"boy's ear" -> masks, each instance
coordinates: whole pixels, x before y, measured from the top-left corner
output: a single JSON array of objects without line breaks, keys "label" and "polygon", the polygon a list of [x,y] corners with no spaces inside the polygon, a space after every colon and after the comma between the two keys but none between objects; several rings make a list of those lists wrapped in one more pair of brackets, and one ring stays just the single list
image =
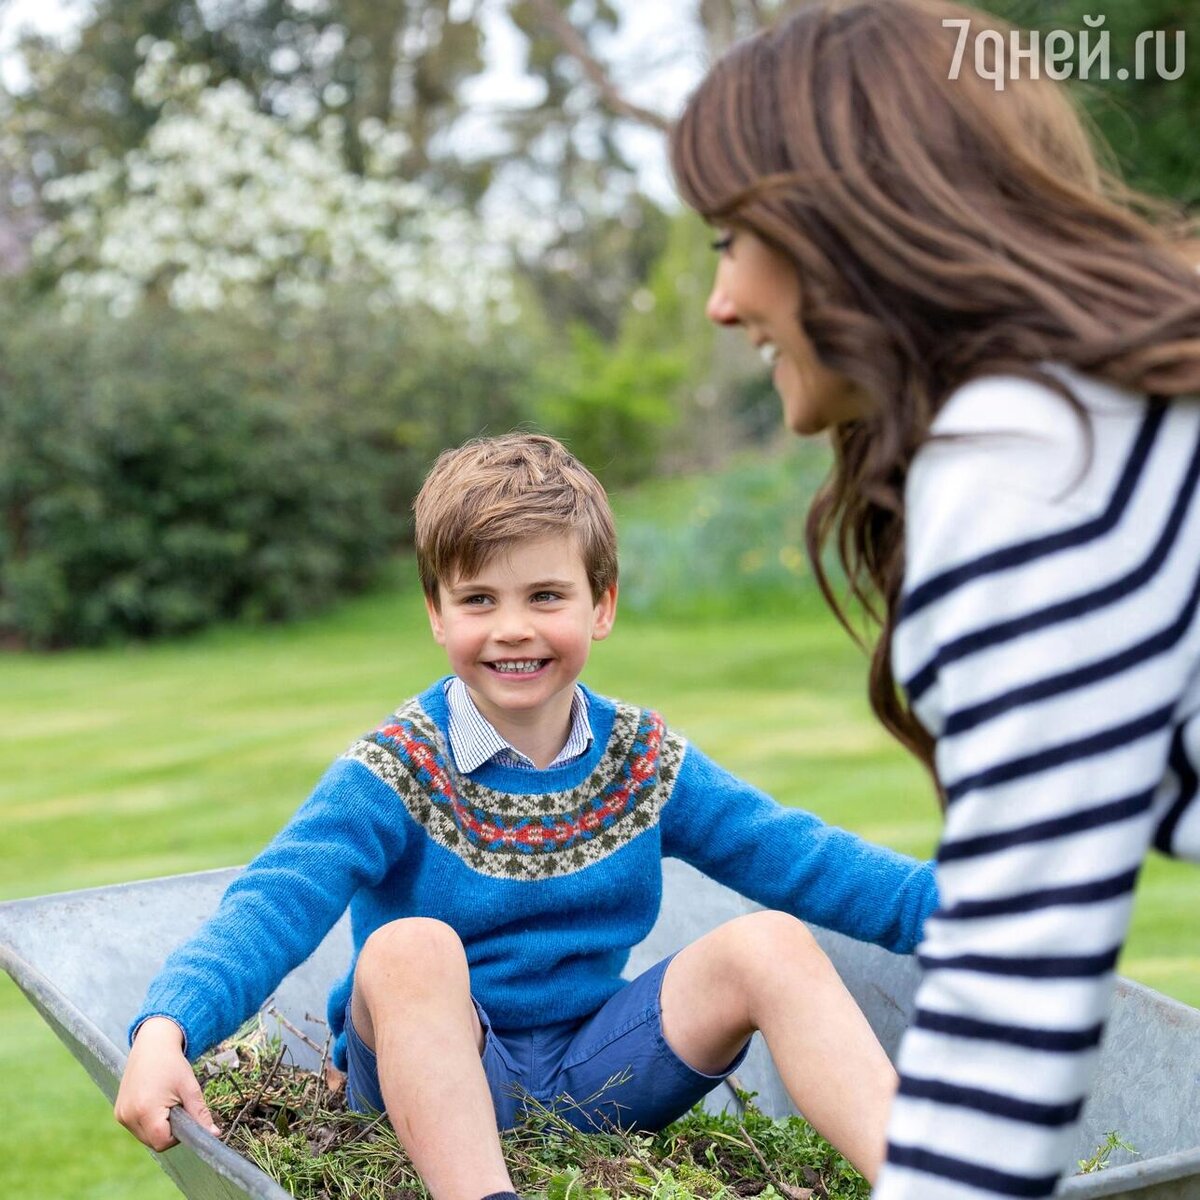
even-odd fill
[{"label": "boy's ear", "polygon": [[618,584],[613,582],[602,594],[595,606],[592,639],[596,641],[602,640],[608,636],[612,629],[615,619],[618,594]]},{"label": "boy's ear", "polygon": [[425,604],[430,623],[433,636],[438,644],[445,645],[445,630],[444,623],[437,600],[427,595],[425,595]]}]

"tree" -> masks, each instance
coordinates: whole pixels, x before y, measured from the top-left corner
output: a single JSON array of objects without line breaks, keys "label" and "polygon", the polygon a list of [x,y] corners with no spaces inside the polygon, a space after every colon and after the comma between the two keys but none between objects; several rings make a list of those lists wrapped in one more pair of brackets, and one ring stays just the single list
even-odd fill
[{"label": "tree", "polygon": [[482,328],[494,313],[514,303],[502,251],[461,208],[450,208],[417,182],[405,182],[397,173],[395,137],[378,121],[364,120],[357,133],[364,152],[364,174],[345,166],[346,123],[334,116],[324,117],[315,140],[295,134],[281,118],[260,112],[245,85],[229,78],[212,87],[207,65],[179,65],[174,44],[145,39],[138,45],[145,62],[134,83],[134,98],[161,113],[139,146],[120,155],[95,154],[91,169],[47,182],[43,197],[61,216],[40,234],[34,246],[43,269],[70,301],[99,300],[119,315],[146,299],[160,299],[181,310],[252,306],[269,300],[315,306],[332,292],[353,288],[366,307],[424,308],[461,314],[471,327]]},{"label": "tree", "polygon": [[[1194,151],[1196,114],[1200,111],[1200,74],[1193,64],[1188,71],[1187,57],[1200,51],[1200,8],[1186,0],[1123,0],[1105,5],[1099,15],[1085,17],[1079,5],[1060,0],[994,0],[988,7],[1023,28],[1037,31],[1043,36],[1056,29],[1070,34],[1077,48],[1084,31],[1093,45],[1103,37],[1110,45],[1110,69],[1102,74],[1098,66],[1091,67],[1088,80],[1078,79],[1080,55],[1077,51],[1072,87],[1089,116],[1114,153],[1119,170],[1133,187],[1192,206],[1200,202],[1200,164]],[[1144,79],[1136,79],[1136,46],[1139,35],[1160,33],[1171,46],[1165,66],[1183,68],[1177,78],[1165,78],[1156,69],[1144,71]],[[1185,52],[1176,56],[1176,35],[1182,35]]]},{"label": "tree", "polygon": [[[400,167],[409,177],[432,173],[444,188],[450,175],[458,192],[474,199],[486,183],[486,173],[463,169],[453,156],[437,152],[437,141],[462,113],[461,83],[482,68],[482,34],[478,19],[482,0],[413,0],[379,5],[368,0],[259,0],[255,4],[188,0],[93,0],[76,41],[68,45],[37,35],[25,36],[16,48],[31,84],[10,100],[30,157],[40,160],[42,178],[80,172],[95,152],[116,156],[138,146],[157,118],[157,106],[135,91],[140,61],[136,46],[145,36],[174,45],[179,63],[206,65],[214,85],[231,79],[244,85],[262,111],[314,129],[325,115],[341,114],[353,132],[369,117],[408,139]],[[351,134],[346,147],[352,170],[361,167],[365,153]]]}]

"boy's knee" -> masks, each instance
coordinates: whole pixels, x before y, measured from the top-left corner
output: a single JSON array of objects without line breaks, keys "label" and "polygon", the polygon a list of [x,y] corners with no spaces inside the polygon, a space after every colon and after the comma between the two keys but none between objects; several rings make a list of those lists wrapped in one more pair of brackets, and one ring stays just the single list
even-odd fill
[{"label": "boy's knee", "polygon": [[444,980],[447,975],[461,975],[465,980],[467,967],[465,951],[460,938],[450,925],[435,919],[414,917],[392,921],[376,929],[366,940],[359,955],[355,973],[356,985],[369,984],[372,978],[380,974],[387,975],[390,988],[408,981],[415,985],[426,986],[431,982]]},{"label": "boy's knee", "polygon": [[745,915],[730,922],[727,928],[731,940],[742,956],[755,966],[760,967],[799,957],[825,956],[811,931],[804,922],[785,912],[765,910]]}]

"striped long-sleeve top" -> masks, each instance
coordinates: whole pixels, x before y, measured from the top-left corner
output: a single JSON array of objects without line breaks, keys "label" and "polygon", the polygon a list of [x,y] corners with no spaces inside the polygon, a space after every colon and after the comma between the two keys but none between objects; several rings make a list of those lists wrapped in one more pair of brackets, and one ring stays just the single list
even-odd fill
[{"label": "striped long-sleeve top", "polygon": [[905,583],[892,652],[895,674],[936,744],[936,766],[947,804],[937,869],[941,906],[925,926],[915,1017],[899,1053],[901,1083],[890,1120],[887,1162],[876,1187],[877,1200],[1047,1196],[1072,1158],[1142,861],[1150,850],[1200,861],[1200,804],[1196,800],[1200,741],[1200,402],[1153,403],[1068,372],[1057,372],[1087,408],[1090,441],[1078,416],[1057,392],[1021,378],[977,380],[952,395],[911,468],[907,487]]}]

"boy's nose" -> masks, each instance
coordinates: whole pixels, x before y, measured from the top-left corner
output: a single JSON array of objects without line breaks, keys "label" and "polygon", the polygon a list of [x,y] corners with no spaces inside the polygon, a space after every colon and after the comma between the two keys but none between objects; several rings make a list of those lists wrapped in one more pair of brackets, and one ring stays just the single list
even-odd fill
[{"label": "boy's nose", "polygon": [[532,635],[532,630],[527,616],[521,613],[501,613],[493,629],[493,637],[497,640],[504,642],[517,642],[528,640]]},{"label": "boy's nose", "polygon": [[715,280],[706,304],[705,313],[709,320],[719,325],[730,326],[738,324],[739,320],[736,309],[718,281]]}]

